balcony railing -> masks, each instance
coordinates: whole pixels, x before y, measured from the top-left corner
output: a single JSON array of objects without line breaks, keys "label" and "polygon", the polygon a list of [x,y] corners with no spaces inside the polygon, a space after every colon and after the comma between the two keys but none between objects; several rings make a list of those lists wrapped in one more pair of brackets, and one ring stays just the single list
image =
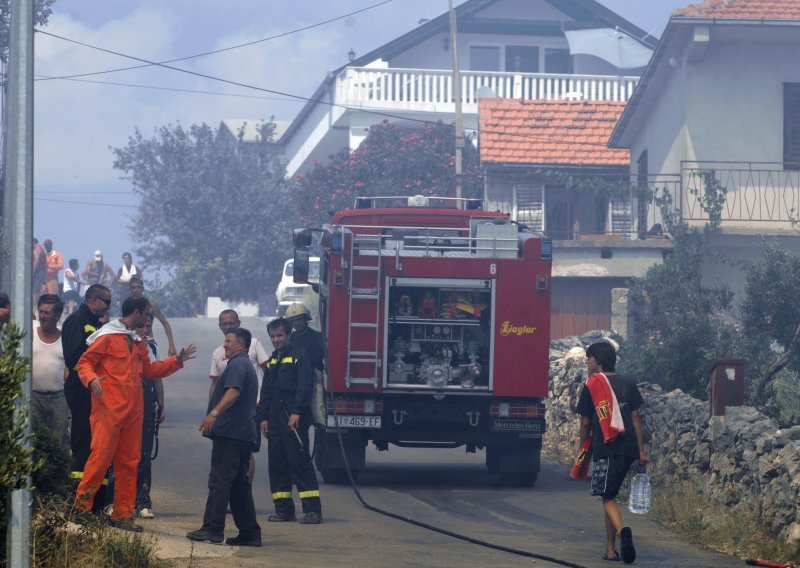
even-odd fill
[{"label": "balcony railing", "polygon": [[718,186],[725,189],[725,200],[721,210],[722,226],[759,229],[773,227],[788,228],[792,219],[797,219],[800,206],[800,164],[791,164],[768,162],[707,162],[685,161],[681,167],[681,208],[685,221],[708,221],[708,216],[701,205],[708,192],[707,184],[713,179]]},{"label": "balcony railing", "polygon": [[[452,70],[348,67],[340,74],[336,83],[336,103],[347,106],[437,112],[453,112],[455,107]],[[532,100],[583,100],[628,101],[638,81],[639,77],[628,77],[558,74],[461,71],[462,104],[466,113],[477,113],[478,91],[485,86],[498,97]]]}]

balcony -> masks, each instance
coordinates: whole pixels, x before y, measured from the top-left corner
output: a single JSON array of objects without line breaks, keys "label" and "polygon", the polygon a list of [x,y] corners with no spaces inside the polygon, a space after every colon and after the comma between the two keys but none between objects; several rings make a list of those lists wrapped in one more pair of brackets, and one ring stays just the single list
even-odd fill
[{"label": "balcony", "polygon": [[[336,82],[335,103],[346,107],[423,112],[455,113],[452,70],[348,67],[340,74]],[[478,90],[483,87],[490,89],[496,97],[532,100],[579,100],[628,101],[639,79],[639,77],[625,77],[560,74],[461,71],[461,87],[463,112],[467,114],[477,114]]]},{"label": "balcony", "polygon": [[708,216],[701,205],[708,195],[706,186],[712,178],[725,192],[725,200],[721,209],[722,229],[766,230],[791,230],[793,219],[797,219],[800,205],[800,165],[771,162],[719,162],[683,161],[681,167],[681,183],[680,206],[684,220],[693,223],[707,222]]}]

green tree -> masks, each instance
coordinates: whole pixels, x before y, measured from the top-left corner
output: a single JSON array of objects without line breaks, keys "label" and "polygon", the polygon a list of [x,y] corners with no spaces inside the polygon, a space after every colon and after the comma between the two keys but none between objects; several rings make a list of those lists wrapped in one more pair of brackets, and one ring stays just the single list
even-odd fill
[{"label": "green tree", "polygon": [[652,266],[644,277],[632,279],[630,286],[633,314],[633,332],[622,348],[622,369],[645,380],[659,384],[668,389],[678,388],[700,398],[705,398],[710,362],[728,353],[737,340],[737,330],[731,315],[732,293],[725,284],[705,283],[702,278],[703,266],[706,261],[708,237],[717,230],[720,222],[720,194],[724,197],[725,189],[718,185],[712,172],[706,175],[706,191],[715,194],[703,197],[704,209],[711,219],[702,230],[687,226],[675,209],[670,194],[665,190],[655,196],[656,204],[660,207],[666,230],[673,237],[674,247],[662,264]]},{"label": "green tree", "polygon": [[247,143],[220,136],[207,124],[191,126],[188,130],[179,125],[160,127],[154,137],[146,138],[137,130],[124,148],[116,148],[114,167],[123,173],[142,200],[131,227],[132,234],[140,244],[137,250],[145,266],[169,272],[173,280],[161,291],[169,296],[164,302],[165,308],[175,315],[192,315],[203,312],[206,296],[217,296],[238,301],[262,301],[272,296],[283,263],[291,249],[291,233],[286,206],[290,201],[284,167],[276,155],[272,141],[274,123],[262,126],[257,142]]},{"label": "green tree", "polygon": [[741,308],[743,329],[742,338],[742,351],[748,355],[748,399],[754,404],[785,423],[795,423],[800,417],[800,370],[798,366],[798,355],[800,348],[800,303],[797,294],[797,284],[800,279],[800,259],[785,249],[778,240],[765,238],[760,244],[761,257],[742,264],[746,274],[746,286]]},{"label": "green tree", "polygon": [[[371,127],[368,136],[356,150],[343,149],[331,156],[326,164],[315,163],[311,171],[297,176],[293,196],[302,223],[317,225],[328,222],[336,211],[352,208],[357,196],[397,196],[414,195],[443,196],[452,195],[455,170],[455,128],[441,123],[423,125],[419,128],[403,126],[385,121]],[[467,143],[463,153],[462,196],[477,198],[482,194],[482,179],[479,172],[477,151],[471,143]]]},{"label": "green tree", "polygon": [[[11,0],[0,0],[0,61],[5,63],[8,61],[9,51],[11,16]],[[34,25],[41,26],[46,24],[52,12],[50,7],[54,4],[56,0],[35,0],[34,5]]]}]

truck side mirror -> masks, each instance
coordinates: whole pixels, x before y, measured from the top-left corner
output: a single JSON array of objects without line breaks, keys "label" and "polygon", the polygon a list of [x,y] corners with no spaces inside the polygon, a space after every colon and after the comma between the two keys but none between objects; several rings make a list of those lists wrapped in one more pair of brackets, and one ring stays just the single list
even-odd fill
[{"label": "truck side mirror", "polygon": [[309,284],[310,260],[309,246],[300,247],[296,245],[294,252],[293,271],[293,279],[295,283]]},{"label": "truck side mirror", "polygon": [[312,230],[309,228],[295,228],[293,231],[293,243],[294,247],[299,248],[309,248],[312,244]]}]

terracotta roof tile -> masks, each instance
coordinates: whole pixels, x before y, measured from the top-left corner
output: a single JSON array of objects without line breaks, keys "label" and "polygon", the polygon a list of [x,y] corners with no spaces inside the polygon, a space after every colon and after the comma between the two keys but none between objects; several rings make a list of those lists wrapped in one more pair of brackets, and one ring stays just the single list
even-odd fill
[{"label": "terracotta roof tile", "polygon": [[583,165],[602,166],[623,166],[629,164],[629,151],[625,149],[609,149],[606,143],[625,106],[625,102],[587,101],[533,101],[513,99],[481,99],[479,106],[480,140],[481,163],[491,163]]},{"label": "terracotta roof tile", "polygon": [[687,17],[735,19],[796,20],[800,20],[800,0],[704,0],[704,1],[688,5],[687,7],[673,11],[673,16],[680,17]]}]

